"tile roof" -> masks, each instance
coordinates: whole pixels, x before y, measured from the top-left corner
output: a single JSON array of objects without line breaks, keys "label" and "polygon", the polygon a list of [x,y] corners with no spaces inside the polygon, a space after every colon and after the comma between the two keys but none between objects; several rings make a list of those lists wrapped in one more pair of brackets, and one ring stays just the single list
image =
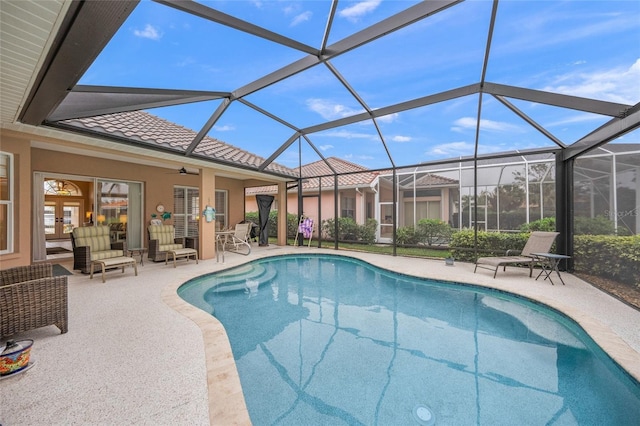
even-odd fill
[{"label": "tile roof", "polygon": [[[369,186],[379,174],[378,172],[371,172],[365,167],[334,157],[330,157],[326,160],[334,169],[338,174],[345,173],[350,173],[338,176],[338,186],[342,188],[347,187],[358,187]],[[333,173],[323,159],[315,162],[301,166],[301,175],[308,178],[303,184],[303,191],[317,190],[320,179],[322,188],[327,189],[333,189],[334,185],[334,180]],[[261,187],[247,188],[246,193],[248,195],[263,193],[273,193],[277,192],[277,186],[265,186]],[[315,177],[317,176],[325,176],[319,179]]]},{"label": "tile roof", "polygon": [[453,179],[429,173],[424,175],[417,179],[416,179],[415,183],[416,187],[449,186],[453,185],[457,186],[460,181]]},{"label": "tile roof", "polygon": [[[378,172],[371,172],[365,167],[334,157],[328,157],[327,161],[339,175],[338,182],[338,187],[345,187],[366,186],[371,184],[378,175]],[[301,172],[302,176],[310,179],[303,183],[303,189],[310,189],[318,187],[318,179],[312,179],[313,177],[327,175],[332,175],[321,178],[321,187],[334,187],[334,180],[333,173],[323,159],[303,166],[302,165]]]},{"label": "tile roof", "polygon": [[[196,136],[197,132],[143,111],[132,111],[91,117],[65,120],[60,123],[87,131],[100,134],[133,140],[170,149],[179,152],[185,152]],[[203,156],[231,165],[235,165],[257,169],[266,159],[211,137],[205,136],[195,149],[194,153]],[[297,178],[297,171],[273,162],[265,170]]]}]

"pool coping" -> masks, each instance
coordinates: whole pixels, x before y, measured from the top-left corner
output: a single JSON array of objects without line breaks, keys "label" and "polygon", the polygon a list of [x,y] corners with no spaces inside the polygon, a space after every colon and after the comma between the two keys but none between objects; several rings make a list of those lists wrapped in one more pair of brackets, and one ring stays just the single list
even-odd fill
[{"label": "pool coping", "polygon": [[[181,299],[176,291],[187,281],[168,285],[163,288],[161,297],[165,304],[194,322],[202,331],[206,361],[208,395],[209,399],[209,417],[211,425],[251,425],[250,419],[236,366],[226,332],[222,324],[213,316]],[[268,252],[258,253],[215,271],[217,272],[245,264],[260,259],[285,255],[316,254],[335,255],[353,258],[377,267],[410,276],[442,280],[456,284],[474,286],[498,290],[542,304],[563,314],[574,321],[623,369],[636,381],[640,382],[640,352],[635,350],[610,328],[580,309],[568,305],[560,300],[528,291],[529,286],[507,287],[499,280],[488,281],[481,278],[473,283],[463,283],[441,278],[436,278],[425,273],[410,273],[398,270],[391,260],[399,258],[393,256],[347,251],[332,251],[312,248],[301,251],[294,248]],[[589,285],[577,277],[570,275],[574,279]],[[429,262],[429,259],[419,259],[420,262]]]}]

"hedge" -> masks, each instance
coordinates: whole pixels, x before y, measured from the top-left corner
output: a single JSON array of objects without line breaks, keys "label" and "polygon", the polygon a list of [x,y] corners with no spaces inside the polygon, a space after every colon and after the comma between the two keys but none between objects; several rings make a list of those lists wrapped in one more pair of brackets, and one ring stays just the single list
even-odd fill
[{"label": "hedge", "polygon": [[[575,272],[608,278],[624,284],[640,287],[640,235],[630,236],[598,235],[574,235],[574,252],[573,259]],[[507,250],[521,250],[529,237],[529,233],[505,233],[478,231],[478,256],[504,255]],[[463,230],[453,234],[450,247],[452,255],[456,260],[475,262],[474,245],[474,230]]]},{"label": "hedge", "polygon": [[[478,252],[479,256],[504,256],[507,250],[522,250],[530,234],[528,233],[506,233],[496,232],[478,231]],[[453,233],[451,240],[450,247],[452,255],[456,260],[475,262],[476,258],[474,251],[474,230],[462,230],[457,232]]]},{"label": "hedge", "polygon": [[630,236],[594,235],[575,235],[574,240],[574,270],[578,272],[613,279],[618,282],[634,286],[640,287],[640,235]]}]

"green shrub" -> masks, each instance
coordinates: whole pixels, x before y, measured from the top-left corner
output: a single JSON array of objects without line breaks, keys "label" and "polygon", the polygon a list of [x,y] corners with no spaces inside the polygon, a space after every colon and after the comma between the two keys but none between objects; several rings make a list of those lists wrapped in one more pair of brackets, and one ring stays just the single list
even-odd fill
[{"label": "green shrub", "polygon": [[396,232],[396,240],[397,244],[402,245],[416,245],[419,243],[420,239],[416,231],[413,227],[399,227]]},{"label": "green shrub", "polygon": [[541,231],[545,231],[550,232],[556,230],[556,222],[554,217],[548,217],[540,219],[531,222],[527,224],[523,224],[520,228],[520,231],[524,232]]},{"label": "green shrub", "polygon": [[[506,233],[478,231],[477,237],[478,243],[478,257],[487,256],[496,256],[505,255],[507,250],[521,251],[529,237],[529,233]],[[450,243],[450,250],[454,258],[463,261],[468,261],[475,262],[476,258],[474,251],[474,231],[466,229],[453,234]]]},{"label": "green shrub", "polygon": [[370,218],[366,221],[365,225],[359,226],[359,237],[362,242],[369,244],[373,244],[376,239],[376,233],[378,224],[375,219]]},{"label": "green shrub", "polygon": [[[361,241],[370,244],[375,241],[375,235],[377,227],[377,222],[373,219],[369,219],[365,225],[358,225],[354,219],[346,217],[347,218],[338,218],[338,232],[337,239],[340,241]],[[335,223],[334,219],[327,219],[322,222],[322,226],[323,238],[330,240],[336,240],[335,229]]]},{"label": "green shrub", "polygon": [[420,242],[430,246],[433,245],[440,245],[449,242],[452,234],[452,228],[446,222],[435,219],[422,219],[418,221],[417,234]]},{"label": "green shrub", "polygon": [[605,235],[574,235],[574,271],[613,279],[622,283],[640,287],[640,235],[622,237]]},{"label": "green shrub", "polygon": [[593,218],[579,216],[575,216],[574,223],[574,231],[575,235],[611,235],[615,234],[615,230],[614,223],[605,216],[600,215]]}]

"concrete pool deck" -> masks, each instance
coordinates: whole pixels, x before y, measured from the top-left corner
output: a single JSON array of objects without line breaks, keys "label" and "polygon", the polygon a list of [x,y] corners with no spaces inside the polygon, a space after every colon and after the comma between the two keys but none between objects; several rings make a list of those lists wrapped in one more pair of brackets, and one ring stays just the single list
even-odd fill
[{"label": "concrete pool deck", "polygon": [[[32,359],[36,365],[25,373],[0,380],[0,424],[8,426],[50,424],[144,424],[163,425],[250,424],[234,362],[224,330],[214,317],[182,301],[175,290],[187,280],[200,275],[221,270],[263,257],[286,254],[318,253],[351,256],[384,268],[416,276],[469,283],[500,289],[539,301],[563,312],[579,323],[604,350],[636,378],[640,381],[640,312],[571,275],[563,272],[564,286],[530,278],[526,268],[507,268],[507,272],[499,271],[496,280],[490,271],[483,270],[473,273],[474,264],[458,262],[448,267],[442,261],[303,247],[279,246],[258,247],[254,246],[249,257],[227,252],[224,264],[214,260],[179,262],[178,267],[150,261],[139,267],[137,278],[131,270],[106,272],[106,283],[76,272],[69,279],[69,332],[61,335],[56,327],[50,326],[12,336],[12,340],[33,339]],[[70,270],[73,260],[58,261]]]}]

